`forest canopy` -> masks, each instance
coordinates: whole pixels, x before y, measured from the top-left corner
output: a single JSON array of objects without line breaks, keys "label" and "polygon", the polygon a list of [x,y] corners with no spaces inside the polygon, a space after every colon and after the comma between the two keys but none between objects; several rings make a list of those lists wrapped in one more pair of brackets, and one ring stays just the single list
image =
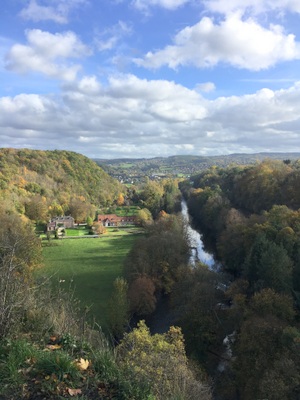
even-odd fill
[{"label": "forest canopy", "polygon": [[[49,217],[53,216],[73,213],[85,204],[84,218],[91,212],[92,206],[106,206],[112,204],[122,190],[122,185],[106,173],[94,162],[85,156],[69,151],[42,151],[36,150],[1,148],[0,153],[0,197],[3,209],[25,215],[32,220],[45,222]],[[78,219],[82,217],[79,212]]]}]

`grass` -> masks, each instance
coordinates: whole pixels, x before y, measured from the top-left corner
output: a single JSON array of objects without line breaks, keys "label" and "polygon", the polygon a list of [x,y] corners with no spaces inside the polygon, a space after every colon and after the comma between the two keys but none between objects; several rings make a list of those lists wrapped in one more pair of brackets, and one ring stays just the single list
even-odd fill
[{"label": "grass", "polygon": [[142,388],[138,382],[133,380],[128,381],[128,375],[118,363],[115,352],[110,347],[103,334],[99,332],[99,341],[97,347],[87,346],[82,347],[82,342],[77,342],[78,351],[75,355],[59,338],[55,338],[60,343],[55,350],[41,340],[32,343],[29,339],[0,340],[0,398],[4,400],[21,399],[62,399],[66,398],[81,399],[122,399],[127,400],[132,399],[149,400],[154,398],[149,396],[149,390]]},{"label": "grass", "polygon": [[118,216],[130,216],[137,215],[137,214],[140,209],[140,207],[136,206],[119,206],[117,207],[107,208],[98,210],[98,213],[101,214],[115,214]]},{"label": "grass", "polygon": [[6,385],[18,385],[23,382],[23,378],[19,371],[23,367],[28,367],[27,360],[35,357],[36,353],[35,349],[24,340],[18,340],[20,341],[6,342],[0,342],[0,382],[2,382],[2,388],[0,388],[0,395],[2,390]]},{"label": "grass", "polygon": [[62,285],[67,288],[74,287],[75,296],[79,299],[83,308],[88,307],[90,319],[94,319],[105,330],[107,322],[107,302],[111,295],[114,280],[118,277],[122,275],[122,267],[125,257],[132,246],[136,236],[129,232],[136,232],[136,230],[120,230],[113,232],[113,228],[108,233],[99,238],[92,238],[53,240],[43,248],[44,266],[36,272],[37,277],[45,276],[50,277],[55,285]]},{"label": "grass", "polygon": [[136,206],[130,206],[126,207],[117,207],[116,210],[116,215],[121,216],[127,216],[136,215],[138,211],[140,208]]},{"label": "grass", "polygon": [[83,228],[76,228],[72,229],[72,228],[65,229],[65,232],[66,236],[81,236],[88,235],[89,233],[89,229],[85,227]]}]

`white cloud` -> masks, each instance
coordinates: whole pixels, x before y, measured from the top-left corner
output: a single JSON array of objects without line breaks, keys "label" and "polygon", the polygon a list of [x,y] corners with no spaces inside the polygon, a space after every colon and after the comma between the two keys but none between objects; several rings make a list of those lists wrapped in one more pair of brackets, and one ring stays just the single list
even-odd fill
[{"label": "white cloud", "polygon": [[147,11],[152,7],[156,6],[170,10],[174,10],[190,2],[190,0],[133,0],[132,3],[134,7],[143,11]]},{"label": "white cloud", "polygon": [[90,54],[90,50],[80,40],[73,32],[69,32],[53,34],[36,29],[26,31],[28,45],[15,44],[10,50],[6,57],[6,67],[10,70],[19,73],[27,73],[32,71],[42,73],[50,77],[65,80],[74,80],[81,65],[71,64],[66,61],[69,58],[79,58]]},{"label": "white cloud", "polygon": [[255,15],[271,11],[275,11],[281,13],[285,11],[300,13],[300,2],[297,0],[226,0],[228,1],[220,0],[205,0],[204,3],[207,9],[213,12],[218,12],[224,14],[229,14],[236,11],[240,11],[249,13]]},{"label": "white cloud", "polygon": [[78,85],[78,89],[82,92],[84,93],[94,95],[92,94],[97,94],[100,92],[101,86],[97,80],[95,76],[90,76],[92,77],[87,76],[82,78]]},{"label": "white cloud", "polygon": [[[52,5],[48,5],[49,1],[45,1],[41,0],[39,2],[36,0],[30,0],[27,6],[20,11],[20,16],[25,19],[34,21],[35,22],[43,21],[47,20],[51,20],[57,23],[64,24],[68,23],[69,14],[74,8],[86,3],[86,0],[52,0]],[[44,6],[43,3],[47,3]]]},{"label": "white cloud", "polygon": [[286,35],[283,28],[278,25],[272,25],[267,29],[261,26],[254,20],[250,18],[242,20],[240,13],[235,13],[228,16],[218,24],[208,17],[204,17],[196,25],[184,28],[174,37],[174,44],[156,52],[148,52],[143,59],[136,59],[135,62],[139,65],[148,68],[158,68],[162,66],[167,65],[171,68],[175,69],[180,66],[192,65],[201,68],[215,66],[220,63],[225,63],[238,68],[242,68],[256,71],[268,68],[279,62],[296,59],[300,59],[300,43],[295,41],[295,36],[291,34]]},{"label": "white cloud", "polygon": [[205,92],[206,93],[214,91],[216,87],[215,88],[215,84],[212,82],[206,82],[204,83],[200,83],[196,85],[196,90],[197,90],[201,92]]},{"label": "white cloud", "polygon": [[119,20],[118,24],[115,25],[97,35],[96,40],[95,38],[96,47],[101,51],[114,49],[118,42],[125,36],[131,35],[132,33],[132,29],[129,25],[129,24]]},{"label": "white cloud", "polygon": [[264,89],[252,94],[240,96],[220,97],[215,100],[208,101],[195,91],[175,83],[162,80],[152,81],[138,78],[132,75],[112,76],[106,87],[100,84],[94,76],[86,76],[81,81],[64,84],[62,97],[55,98],[46,96],[21,94],[15,97],[0,97],[0,138],[2,146],[19,147],[25,146],[35,148],[39,142],[40,148],[49,149],[59,148],[72,150],[93,157],[146,157],[175,154],[226,154],[234,152],[283,151],[299,151],[300,135],[300,81],[286,90],[273,91],[269,89]]}]

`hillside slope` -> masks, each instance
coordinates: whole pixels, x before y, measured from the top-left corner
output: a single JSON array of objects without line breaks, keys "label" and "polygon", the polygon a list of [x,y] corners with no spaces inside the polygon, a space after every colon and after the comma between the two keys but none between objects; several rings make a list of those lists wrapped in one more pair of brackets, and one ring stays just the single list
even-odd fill
[{"label": "hillside slope", "polygon": [[45,208],[53,214],[67,213],[77,201],[89,205],[97,206],[111,204],[122,190],[122,186],[99,167],[95,162],[80,154],[68,151],[45,151],[22,149],[1,148],[0,153],[0,198],[4,209],[18,212],[22,214],[26,213],[26,207],[35,200],[35,204],[43,202]]}]

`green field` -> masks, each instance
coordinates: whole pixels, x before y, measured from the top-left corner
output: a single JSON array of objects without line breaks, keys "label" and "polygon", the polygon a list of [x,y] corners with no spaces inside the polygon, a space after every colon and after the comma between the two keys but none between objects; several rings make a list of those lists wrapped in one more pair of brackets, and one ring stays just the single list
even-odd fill
[{"label": "green field", "polygon": [[39,277],[44,276],[49,277],[50,275],[54,284],[66,286],[66,288],[73,287],[75,291],[75,295],[80,301],[82,307],[88,306],[90,309],[89,315],[91,320],[95,319],[105,330],[107,319],[107,302],[111,294],[113,282],[115,278],[122,275],[122,267],[125,256],[131,248],[136,237],[136,230],[119,230],[108,235],[104,235],[100,238],[84,238],[72,239],[52,240],[50,246],[45,242],[43,247],[44,265],[37,273]]},{"label": "green field", "polygon": [[136,206],[120,206],[116,207],[102,209],[99,209],[98,212],[100,214],[115,214],[118,216],[128,216],[137,215],[137,214],[140,209],[140,207]]}]

